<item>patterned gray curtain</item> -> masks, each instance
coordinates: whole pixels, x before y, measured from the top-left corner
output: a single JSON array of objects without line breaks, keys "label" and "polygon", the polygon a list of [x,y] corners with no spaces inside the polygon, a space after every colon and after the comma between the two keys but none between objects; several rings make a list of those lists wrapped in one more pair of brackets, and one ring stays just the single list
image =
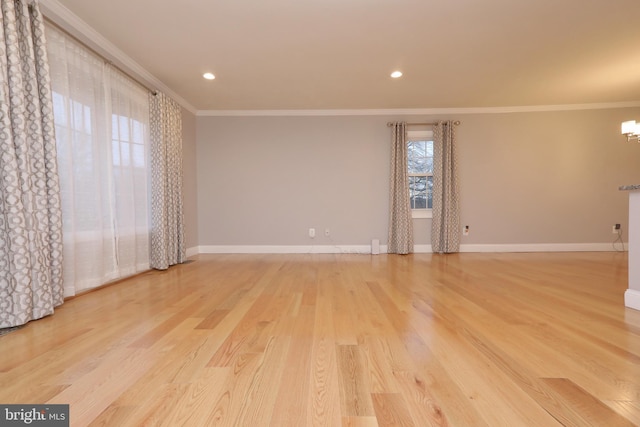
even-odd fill
[{"label": "patterned gray curtain", "polygon": [[388,253],[407,254],[413,252],[413,228],[410,202],[407,157],[406,126],[405,122],[396,122],[393,127],[393,131],[391,152],[390,191],[389,214],[388,247]]},{"label": "patterned gray curtain", "polygon": [[186,258],[186,251],[184,237],[184,223],[182,185],[182,127],[180,106],[172,99],[162,93],[150,94],[150,103],[151,107],[150,116],[151,140],[150,155],[151,165],[151,222],[150,245],[150,264],[152,268],[163,270],[172,265],[183,263]]},{"label": "patterned gray curtain", "polygon": [[459,190],[454,126],[451,121],[437,123],[434,127],[434,153],[432,229],[431,234],[432,251],[439,253],[454,253],[459,251],[460,239],[459,202]]},{"label": "patterned gray curtain", "polygon": [[45,42],[43,18],[36,3],[16,0],[1,0],[0,29],[0,328],[17,326],[53,313],[55,307],[63,304],[62,265],[62,221],[50,81]]}]

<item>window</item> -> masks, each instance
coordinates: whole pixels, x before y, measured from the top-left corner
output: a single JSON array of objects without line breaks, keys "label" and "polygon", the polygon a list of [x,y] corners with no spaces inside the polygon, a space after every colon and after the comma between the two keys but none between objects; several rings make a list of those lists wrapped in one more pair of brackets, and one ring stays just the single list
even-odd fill
[{"label": "window", "polygon": [[126,167],[131,166],[145,170],[145,126],[142,122],[126,116],[112,114],[112,153],[113,165],[116,167]]},{"label": "window", "polygon": [[149,117],[148,91],[54,26],[46,25],[47,45],[50,67],[58,165],[60,180],[63,224],[64,278],[65,297],[114,280],[149,269],[148,180],[148,161],[147,156]]},{"label": "window", "polygon": [[433,174],[433,131],[409,131],[407,134],[407,152],[410,201],[413,218],[430,218],[432,206]]}]

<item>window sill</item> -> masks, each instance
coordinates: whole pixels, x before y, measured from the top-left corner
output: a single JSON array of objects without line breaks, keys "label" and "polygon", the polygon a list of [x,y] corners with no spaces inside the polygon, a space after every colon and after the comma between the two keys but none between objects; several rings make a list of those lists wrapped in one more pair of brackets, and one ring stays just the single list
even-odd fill
[{"label": "window sill", "polygon": [[430,209],[416,209],[412,210],[412,217],[413,219],[417,219],[432,218],[432,210]]}]

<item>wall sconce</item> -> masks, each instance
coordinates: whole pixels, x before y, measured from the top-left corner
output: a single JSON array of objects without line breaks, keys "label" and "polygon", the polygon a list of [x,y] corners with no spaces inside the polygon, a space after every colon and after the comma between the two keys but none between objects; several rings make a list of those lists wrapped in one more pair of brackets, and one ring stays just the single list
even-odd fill
[{"label": "wall sconce", "polygon": [[638,123],[634,120],[628,121],[622,122],[621,127],[621,133],[627,137],[627,141],[630,141],[634,139],[640,143],[640,123]]}]

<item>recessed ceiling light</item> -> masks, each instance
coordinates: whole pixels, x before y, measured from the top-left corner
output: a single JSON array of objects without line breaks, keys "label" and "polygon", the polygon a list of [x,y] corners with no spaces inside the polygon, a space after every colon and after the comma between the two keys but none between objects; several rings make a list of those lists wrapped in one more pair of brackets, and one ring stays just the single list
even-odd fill
[{"label": "recessed ceiling light", "polygon": [[203,74],[203,77],[208,80],[212,80],[216,78],[215,77],[214,74],[213,74],[209,72]]},{"label": "recessed ceiling light", "polygon": [[400,71],[396,71],[392,72],[390,76],[393,78],[398,78],[402,76],[404,74]]}]

